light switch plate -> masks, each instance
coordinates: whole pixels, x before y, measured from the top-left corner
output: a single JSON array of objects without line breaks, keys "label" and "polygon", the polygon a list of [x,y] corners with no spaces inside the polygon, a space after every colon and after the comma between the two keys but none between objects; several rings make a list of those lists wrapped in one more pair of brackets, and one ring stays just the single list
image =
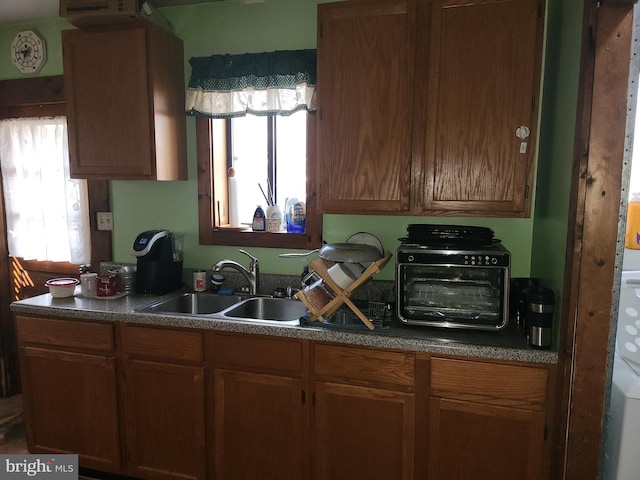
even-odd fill
[{"label": "light switch plate", "polygon": [[105,231],[113,231],[113,216],[112,212],[96,212],[97,222],[97,229]]}]

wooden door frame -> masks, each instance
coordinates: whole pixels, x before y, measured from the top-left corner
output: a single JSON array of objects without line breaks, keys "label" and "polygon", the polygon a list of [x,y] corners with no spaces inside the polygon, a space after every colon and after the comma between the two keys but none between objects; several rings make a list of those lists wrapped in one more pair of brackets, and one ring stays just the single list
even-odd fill
[{"label": "wooden door frame", "polygon": [[572,178],[563,307],[562,312],[563,324],[560,331],[559,372],[556,393],[558,400],[558,420],[555,433],[554,478],[573,479],[595,479],[599,477],[604,418],[610,383],[609,369],[611,339],[613,290],[616,275],[618,231],[627,110],[629,69],[633,36],[633,0],[606,0],[600,3],[585,0],[580,77]]},{"label": "wooden door frame", "polygon": [[[12,118],[65,115],[65,102],[62,76],[52,76],[0,81],[0,119]],[[1,184],[0,186],[0,278],[0,315],[0,396],[4,397],[20,391],[17,358],[17,350],[14,327],[9,305],[15,299],[13,294],[12,273],[6,238],[6,222]],[[112,260],[112,240],[110,231],[97,231],[95,211],[110,211],[108,182],[92,180],[87,182],[91,233],[91,264],[97,267],[103,261]],[[46,269],[50,276],[77,274],[54,264],[47,264]]]}]

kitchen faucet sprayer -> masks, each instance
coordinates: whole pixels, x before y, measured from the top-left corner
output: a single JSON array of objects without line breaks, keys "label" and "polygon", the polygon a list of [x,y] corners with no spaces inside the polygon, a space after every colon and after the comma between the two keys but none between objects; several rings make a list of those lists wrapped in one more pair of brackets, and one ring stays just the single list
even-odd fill
[{"label": "kitchen faucet sprayer", "polygon": [[251,259],[248,270],[237,262],[231,260],[225,259],[218,262],[211,267],[214,272],[220,272],[226,268],[230,268],[235,270],[242,274],[249,283],[249,295],[255,295],[260,291],[259,272],[259,260],[241,248],[239,252],[247,256]]}]

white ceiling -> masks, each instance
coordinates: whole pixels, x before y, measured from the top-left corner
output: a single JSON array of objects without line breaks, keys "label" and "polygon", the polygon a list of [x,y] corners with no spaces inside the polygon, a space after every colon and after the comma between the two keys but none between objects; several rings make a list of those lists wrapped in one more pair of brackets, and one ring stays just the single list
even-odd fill
[{"label": "white ceiling", "polygon": [[[48,20],[58,18],[59,14],[59,0],[0,0],[0,24],[26,23],[36,21]],[[221,0],[151,0],[149,3],[155,7],[172,6],[199,3],[206,3]]]},{"label": "white ceiling", "polygon": [[59,0],[0,0],[0,24],[22,23],[26,22],[52,19],[58,17],[59,4]]}]

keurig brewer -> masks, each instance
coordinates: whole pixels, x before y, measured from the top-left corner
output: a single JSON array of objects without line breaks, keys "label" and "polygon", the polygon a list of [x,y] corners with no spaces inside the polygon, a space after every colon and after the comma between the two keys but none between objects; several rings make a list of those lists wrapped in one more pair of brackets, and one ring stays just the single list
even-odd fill
[{"label": "keurig brewer", "polygon": [[132,249],[132,253],[137,259],[136,283],[135,292],[145,294],[165,294],[181,288],[182,284],[183,266],[182,247],[181,242],[176,240],[176,235],[166,230],[153,230],[142,232],[136,237]]}]

